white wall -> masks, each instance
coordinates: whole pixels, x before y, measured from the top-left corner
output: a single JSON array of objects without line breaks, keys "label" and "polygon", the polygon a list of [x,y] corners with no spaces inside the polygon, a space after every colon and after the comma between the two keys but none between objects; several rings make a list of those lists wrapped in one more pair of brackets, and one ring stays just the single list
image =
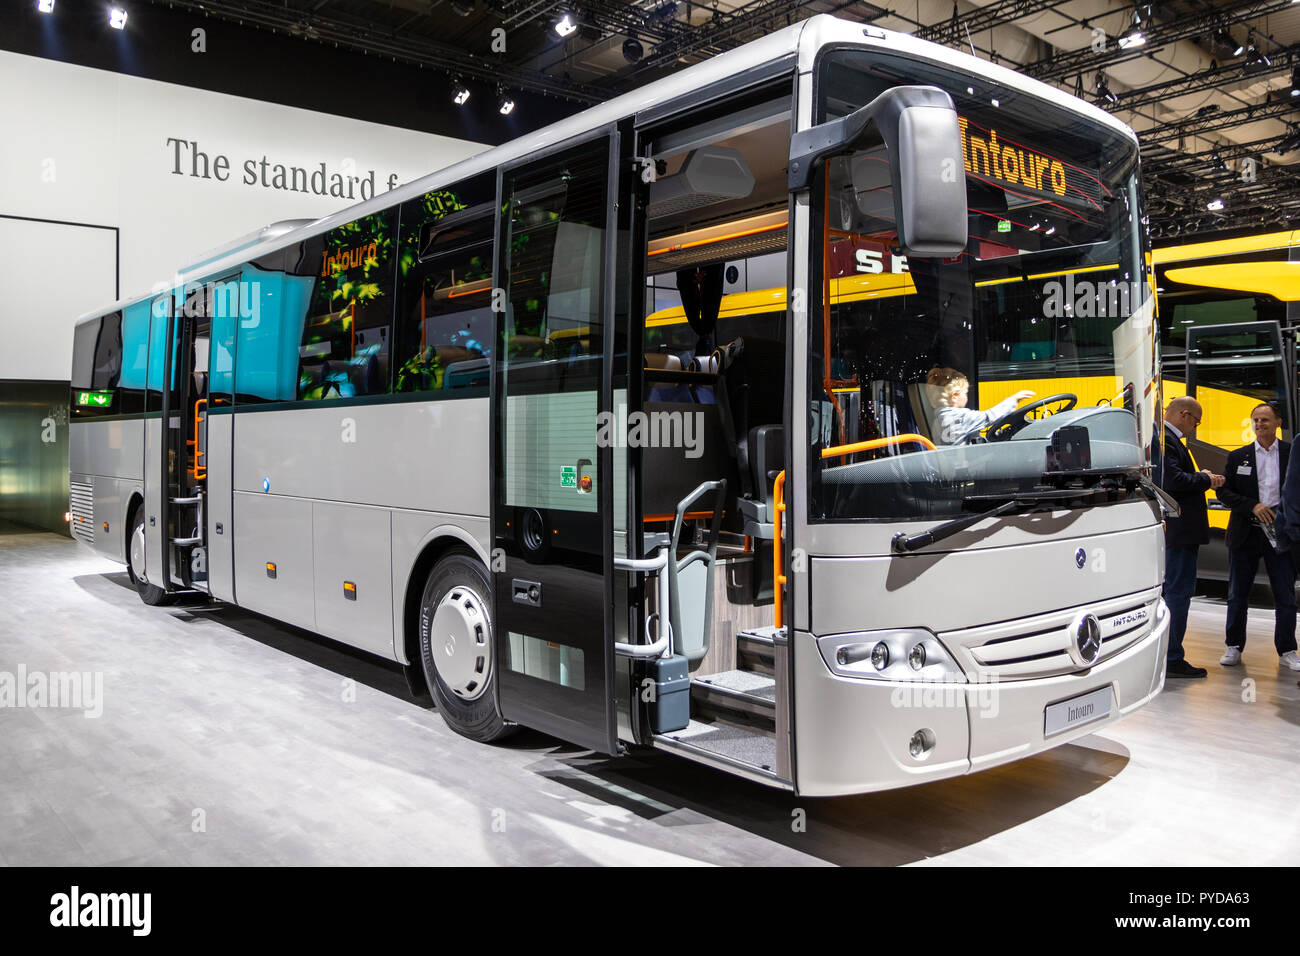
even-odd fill
[{"label": "white wall", "polygon": [[[0,215],[118,227],[120,234],[121,294],[127,296],[144,292],[208,250],[276,220],[319,217],[361,200],[355,181],[352,199],[263,186],[261,159],[266,158],[269,177],[275,164],[302,168],[372,181],[378,193],[483,150],[484,145],[0,51]],[[93,274],[82,275],[73,232],[53,262],[17,221],[0,219],[0,255],[8,282],[22,284],[38,305],[0,303],[0,379],[65,379],[69,375],[72,324],[102,293],[102,265],[86,261]],[[194,177],[189,148],[181,150],[180,175],[176,172],[177,146],[167,139],[196,143],[209,156],[209,179]],[[216,179],[217,156],[227,159],[226,182]],[[45,228],[39,241],[54,235]],[[253,183],[246,182],[250,160]]]}]

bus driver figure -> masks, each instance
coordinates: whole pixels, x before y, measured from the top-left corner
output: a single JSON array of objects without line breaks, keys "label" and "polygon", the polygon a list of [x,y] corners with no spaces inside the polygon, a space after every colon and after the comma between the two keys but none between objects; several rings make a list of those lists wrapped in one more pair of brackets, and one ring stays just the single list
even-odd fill
[{"label": "bus driver figure", "polygon": [[955,445],[1016,409],[1020,403],[1033,397],[1036,393],[1022,389],[986,411],[967,408],[969,382],[966,376],[955,369],[934,367],[927,376],[927,385],[935,388],[940,444]]}]

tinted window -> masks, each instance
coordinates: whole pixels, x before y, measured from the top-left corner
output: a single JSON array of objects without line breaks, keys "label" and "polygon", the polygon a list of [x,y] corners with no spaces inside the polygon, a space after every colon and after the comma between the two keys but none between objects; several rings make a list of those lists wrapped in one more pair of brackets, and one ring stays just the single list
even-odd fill
[{"label": "tinted window", "polygon": [[484,394],[489,381],[492,334],[491,294],[494,230],[495,174],[487,174],[448,189],[433,191],[403,206],[400,261],[402,298],[398,309],[395,392],[431,392],[444,397],[463,397]]},{"label": "tinted window", "polygon": [[347,224],[305,244],[313,254],[301,265],[314,267],[316,281],[302,329],[298,353],[297,397],[302,400],[319,400],[379,394],[389,391],[391,325],[393,301],[395,210],[388,210]]},{"label": "tinted window", "polygon": [[147,319],[142,334],[137,321],[128,321],[124,339],[123,313],[115,312],[77,327],[74,336],[74,355],[70,407],[74,418],[136,413],[142,410],[143,371],[147,354]]}]

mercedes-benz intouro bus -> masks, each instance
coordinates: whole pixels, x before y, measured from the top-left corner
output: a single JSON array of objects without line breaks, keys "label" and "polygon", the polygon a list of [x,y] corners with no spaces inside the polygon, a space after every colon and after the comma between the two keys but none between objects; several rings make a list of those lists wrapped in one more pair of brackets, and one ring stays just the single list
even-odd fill
[{"label": "mercedes-benz intouro bus", "polygon": [[[77,325],[72,373],[71,506],[74,536],[125,565],[149,605],[188,591],[251,610],[399,662],[457,732],[488,742],[522,724],[609,755],[648,746],[808,796],[864,792],[950,777],[1006,763],[1098,730],[1149,701],[1163,686],[1167,624],[1162,602],[1162,506],[1148,474],[1158,418],[1158,373],[1134,133],[1101,110],[1004,68],[910,37],[820,15],[316,222],[273,225],[187,268],[165,290],[120,301]],[[1088,381],[1094,394],[1003,395],[1007,367],[1030,356],[1041,322],[1066,331],[1053,379]]]}]

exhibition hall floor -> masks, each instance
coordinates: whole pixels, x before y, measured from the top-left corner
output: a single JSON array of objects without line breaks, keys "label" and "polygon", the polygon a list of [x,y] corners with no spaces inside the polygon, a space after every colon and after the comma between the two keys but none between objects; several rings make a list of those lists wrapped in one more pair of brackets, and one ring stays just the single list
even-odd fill
[{"label": "exhibition hall floor", "polygon": [[102,716],[68,708],[0,707],[0,863],[7,864],[774,864],[1284,864],[1300,860],[1300,762],[1295,758],[1300,699],[1296,673],[1279,673],[1271,640],[1271,611],[1254,609],[1243,668],[1221,668],[1223,601],[1198,597],[1192,612],[1187,657],[1210,671],[1207,681],[1172,681],[1150,705],[1102,732],[1030,759],[972,776],[883,794],[837,799],[801,799],[654,752],[610,761],[528,731],[497,747],[477,744],[452,734],[432,708],[412,698],[397,666],[235,609],[196,605],[149,609],[138,600],[124,570],[65,538],[10,529],[0,537],[0,672],[102,674]]}]

